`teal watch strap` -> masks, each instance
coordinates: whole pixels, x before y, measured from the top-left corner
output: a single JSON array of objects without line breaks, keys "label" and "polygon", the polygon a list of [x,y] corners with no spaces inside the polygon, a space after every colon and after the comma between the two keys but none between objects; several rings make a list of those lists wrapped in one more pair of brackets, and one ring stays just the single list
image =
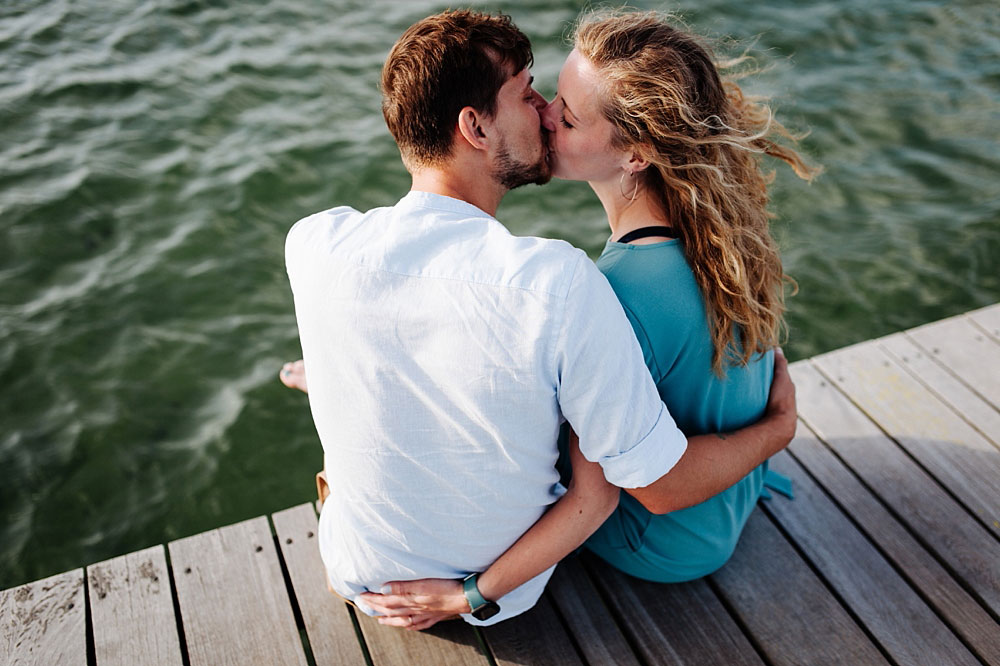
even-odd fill
[{"label": "teal watch strap", "polygon": [[473,612],[489,603],[482,595],[478,588],[477,581],[479,572],[468,575],[463,581],[463,592],[470,606],[471,611]]}]

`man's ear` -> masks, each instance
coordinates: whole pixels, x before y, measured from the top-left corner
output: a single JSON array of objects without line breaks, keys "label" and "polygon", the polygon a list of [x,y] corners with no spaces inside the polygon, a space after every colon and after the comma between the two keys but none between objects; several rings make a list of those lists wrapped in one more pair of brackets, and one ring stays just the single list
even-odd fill
[{"label": "man's ear", "polygon": [[489,144],[485,130],[489,128],[484,126],[484,116],[473,108],[468,106],[463,108],[460,112],[458,120],[458,130],[463,139],[476,149],[481,150],[486,150]]}]

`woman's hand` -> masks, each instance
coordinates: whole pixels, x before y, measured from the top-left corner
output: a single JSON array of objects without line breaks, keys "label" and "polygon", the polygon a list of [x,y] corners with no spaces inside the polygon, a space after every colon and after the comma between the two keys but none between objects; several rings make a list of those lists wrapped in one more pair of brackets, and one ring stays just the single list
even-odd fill
[{"label": "woman's hand", "polygon": [[381,615],[378,620],[380,624],[415,630],[427,629],[439,621],[451,618],[471,610],[464,594],[461,581],[452,579],[423,579],[411,581],[397,581],[389,583],[390,593],[384,594],[367,592],[360,595],[363,602]]},{"label": "woman's hand", "polygon": [[797,423],[797,414],[795,388],[788,369],[788,364],[781,348],[776,348],[774,355],[774,369],[773,378],[764,418],[774,424],[775,428],[774,444],[778,445],[769,455],[776,453],[787,446],[794,437]]}]

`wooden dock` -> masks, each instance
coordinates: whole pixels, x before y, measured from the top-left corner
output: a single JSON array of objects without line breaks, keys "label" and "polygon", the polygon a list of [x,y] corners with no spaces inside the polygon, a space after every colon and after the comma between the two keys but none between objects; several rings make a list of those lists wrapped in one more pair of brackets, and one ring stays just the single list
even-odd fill
[{"label": "wooden dock", "polygon": [[139,664],[213,666],[224,664],[616,664],[859,664],[1000,664],[1000,304],[792,364],[801,417],[796,441],[773,460],[773,468],[794,479],[795,501],[775,496],[753,514],[733,559],[708,579],[674,586],[635,581],[586,555],[563,562],[535,610],[481,631],[461,622],[446,622],[423,634],[383,627],[326,592],[316,541],[317,517],[309,503],[0,592],[0,644],[5,664]]}]

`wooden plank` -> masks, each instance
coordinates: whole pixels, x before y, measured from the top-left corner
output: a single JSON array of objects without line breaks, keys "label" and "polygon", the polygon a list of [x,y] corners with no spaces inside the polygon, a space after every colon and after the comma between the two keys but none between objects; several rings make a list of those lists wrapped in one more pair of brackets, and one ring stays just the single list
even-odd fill
[{"label": "wooden plank", "polygon": [[365,664],[365,658],[346,602],[327,589],[325,569],[320,556],[317,537],[318,521],[312,504],[303,504],[272,515],[275,531],[303,620],[315,662],[319,666],[338,664]]},{"label": "wooden plank", "polygon": [[307,664],[272,536],[265,517],[260,517],[173,542],[168,545],[176,586],[189,658],[191,666],[231,664]]},{"label": "wooden plank", "polygon": [[922,599],[786,451],[771,458],[771,468],[792,479],[795,489],[794,502],[779,496],[761,504],[797,545],[842,601],[895,662],[905,664],[935,666],[942,664],[973,666],[980,663]]},{"label": "wooden plank", "polygon": [[88,567],[89,600],[92,620],[97,666],[120,664],[126,666],[147,664],[154,665],[179,665],[183,663],[164,548],[160,545],[115,558]]},{"label": "wooden plank", "polygon": [[482,628],[482,632],[498,666],[516,666],[520,664],[531,664],[535,666],[556,666],[582,664],[579,656],[547,597],[542,596],[534,607],[528,611],[498,624]]},{"label": "wooden plank", "polygon": [[822,664],[839,663],[856,665],[887,663],[884,657],[806,563],[802,560],[769,519],[761,511],[755,511],[750,517],[733,556],[728,563],[711,577],[725,598],[754,637],[770,664],[777,666],[809,663]]},{"label": "wooden plank", "polygon": [[1000,538],[1000,451],[891,358],[876,342],[870,341],[816,357],[812,362],[874,421],[957,497],[984,526]]},{"label": "wooden plank", "polygon": [[934,358],[995,407],[1000,408],[1000,344],[978,327],[967,317],[962,315],[929,324],[907,331],[908,335]]},{"label": "wooden plank", "polygon": [[583,558],[586,569],[609,601],[623,631],[627,634],[643,662],[650,666],[719,664],[734,665],[762,665],[761,659],[705,580],[676,584],[652,583],[627,576],[588,553]]},{"label": "wooden plank", "polygon": [[797,390],[800,417],[861,480],[887,505],[901,522],[914,532],[934,555],[944,561],[952,571],[994,615],[1000,615],[1000,543],[954,500],[922,469],[812,366],[804,362],[793,364],[791,371]]},{"label": "wooden plank", "polygon": [[933,359],[902,332],[879,339],[878,343],[915,377],[971,424],[981,434],[1000,449],[1000,411],[993,407]]},{"label": "wooden plank", "polygon": [[79,664],[87,665],[85,620],[84,569],[77,569],[0,592],[0,644],[3,648],[3,663],[10,666],[21,665]]},{"label": "wooden plank", "polygon": [[[901,573],[984,662],[1000,666],[1000,628],[977,601],[969,594],[860,481],[801,421],[797,433],[788,450],[807,470]],[[802,376],[807,366],[792,369],[797,379]],[[800,405],[808,387],[799,383]]]},{"label": "wooden plank", "polygon": [[558,610],[569,625],[569,630],[588,664],[615,664],[619,666],[640,666],[632,650],[584,569],[578,557],[571,557],[559,564],[547,589]]},{"label": "wooden plank", "polygon": [[969,318],[978,326],[995,339],[1000,341],[1000,303],[999,303],[966,313]]},{"label": "wooden plank", "polygon": [[490,663],[480,648],[479,640],[472,626],[461,620],[451,620],[438,623],[428,630],[416,631],[379,625],[376,619],[358,611],[356,614],[374,666],[389,666],[413,664],[431,664],[443,666],[484,666]]}]

